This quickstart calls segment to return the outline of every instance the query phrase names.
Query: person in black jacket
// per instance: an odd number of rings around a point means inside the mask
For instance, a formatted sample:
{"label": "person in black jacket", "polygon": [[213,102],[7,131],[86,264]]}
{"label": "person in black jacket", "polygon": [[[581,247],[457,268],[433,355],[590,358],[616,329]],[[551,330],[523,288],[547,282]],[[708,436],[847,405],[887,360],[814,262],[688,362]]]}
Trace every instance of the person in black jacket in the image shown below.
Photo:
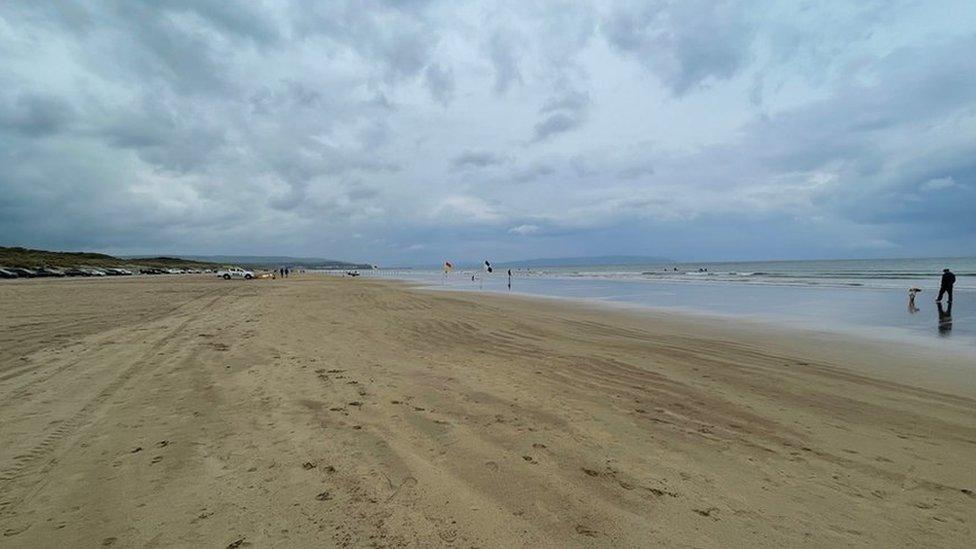
{"label": "person in black jacket", "polygon": [[944,294],[948,294],[948,303],[951,304],[953,299],[952,294],[953,287],[956,277],[948,268],[944,268],[942,276],[940,290],[936,301],[941,302]]}

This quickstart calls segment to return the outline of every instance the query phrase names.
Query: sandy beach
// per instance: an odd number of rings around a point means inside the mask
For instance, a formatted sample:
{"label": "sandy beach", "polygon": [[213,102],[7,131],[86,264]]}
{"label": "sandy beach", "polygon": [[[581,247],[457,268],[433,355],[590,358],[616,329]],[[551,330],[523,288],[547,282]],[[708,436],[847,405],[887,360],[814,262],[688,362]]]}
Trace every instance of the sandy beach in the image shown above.
{"label": "sandy beach", "polygon": [[0,282],[0,546],[7,547],[397,547],[577,547],[968,547],[976,536],[976,377],[971,357],[702,318],[608,310],[549,300],[425,291],[394,282],[306,275],[277,281],[223,281],[201,276]]}

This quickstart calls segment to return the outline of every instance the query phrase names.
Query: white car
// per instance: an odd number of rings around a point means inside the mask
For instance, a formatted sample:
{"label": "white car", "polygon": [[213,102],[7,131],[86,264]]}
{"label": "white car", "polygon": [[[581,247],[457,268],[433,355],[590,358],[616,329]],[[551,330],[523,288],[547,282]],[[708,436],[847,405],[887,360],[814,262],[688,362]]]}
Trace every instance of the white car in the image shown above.
{"label": "white car", "polygon": [[216,272],[217,276],[227,280],[234,278],[240,278],[249,280],[255,277],[252,271],[237,267],[229,267]]}

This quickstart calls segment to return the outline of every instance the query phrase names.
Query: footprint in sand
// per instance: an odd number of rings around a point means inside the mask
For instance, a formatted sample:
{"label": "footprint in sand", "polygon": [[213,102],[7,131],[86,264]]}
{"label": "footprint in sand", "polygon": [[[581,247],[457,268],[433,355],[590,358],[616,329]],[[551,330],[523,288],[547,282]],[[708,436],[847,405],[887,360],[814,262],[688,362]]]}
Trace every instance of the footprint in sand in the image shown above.
{"label": "footprint in sand", "polygon": [[596,537],[597,532],[593,530],[587,526],[582,524],[576,524],[575,530],[577,534],[589,537]]}

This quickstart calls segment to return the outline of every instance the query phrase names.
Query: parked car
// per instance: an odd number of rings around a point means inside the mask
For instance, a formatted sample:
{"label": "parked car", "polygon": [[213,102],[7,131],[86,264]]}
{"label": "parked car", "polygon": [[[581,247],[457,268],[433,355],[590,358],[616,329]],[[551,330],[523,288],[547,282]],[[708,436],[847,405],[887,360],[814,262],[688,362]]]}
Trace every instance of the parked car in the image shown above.
{"label": "parked car", "polygon": [[46,267],[41,267],[37,269],[36,268],[37,276],[42,277],[64,277],[65,273],[58,269]]}
{"label": "parked car", "polygon": [[92,276],[86,270],[75,267],[76,268],[70,268],[64,271],[66,276],[72,277],[81,276],[87,277],[88,276]]}
{"label": "parked car", "polygon": [[37,276],[37,274],[34,270],[18,267],[15,267],[7,269],[17,274],[21,278],[32,278]]}
{"label": "parked car", "polygon": [[254,272],[238,267],[228,267],[217,272],[217,276],[227,280],[234,278],[250,279],[254,278]]}
{"label": "parked car", "polygon": [[18,274],[6,268],[0,268],[0,278],[6,278],[11,279],[18,278]]}

